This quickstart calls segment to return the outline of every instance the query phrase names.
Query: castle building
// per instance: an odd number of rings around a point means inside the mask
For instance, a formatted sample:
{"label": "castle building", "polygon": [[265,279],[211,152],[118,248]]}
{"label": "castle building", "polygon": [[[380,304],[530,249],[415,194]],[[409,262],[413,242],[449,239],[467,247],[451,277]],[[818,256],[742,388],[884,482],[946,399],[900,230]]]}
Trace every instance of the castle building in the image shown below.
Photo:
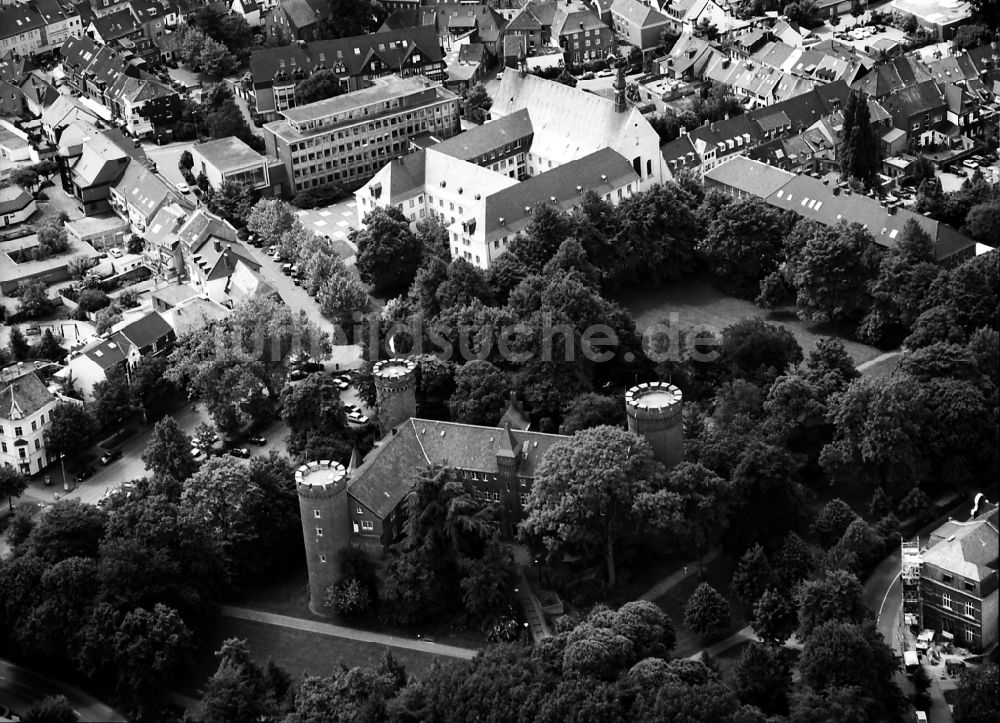
{"label": "castle building", "polygon": [[[500,533],[512,538],[523,515],[538,466],[550,448],[571,438],[565,435],[530,431],[523,413],[513,398],[500,426],[492,427],[415,418],[416,364],[408,359],[391,359],[379,362],[373,370],[380,409],[379,418],[384,437],[359,465],[354,459],[349,470],[332,461],[313,462],[298,469],[295,476],[309,572],[311,608],[320,614],[326,589],[337,582],[337,554],[348,547],[359,548],[376,560],[402,535],[405,518],[404,501],[410,491],[408,479],[412,473],[430,465],[450,466],[473,488],[476,498],[498,506]],[[679,388],[656,382],[630,388],[625,399],[629,429],[647,438],[656,458],[670,467],[683,460],[682,397]]]}

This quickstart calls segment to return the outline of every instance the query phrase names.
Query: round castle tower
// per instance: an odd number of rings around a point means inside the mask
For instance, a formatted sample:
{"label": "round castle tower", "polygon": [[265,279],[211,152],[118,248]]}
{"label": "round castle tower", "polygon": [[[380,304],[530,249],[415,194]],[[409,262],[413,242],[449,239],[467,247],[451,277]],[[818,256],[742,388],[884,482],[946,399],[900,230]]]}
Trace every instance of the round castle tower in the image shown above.
{"label": "round castle tower", "polygon": [[295,473],[295,480],[298,496],[309,580],[310,598],[310,610],[320,615],[324,614],[324,598],[328,587],[339,581],[339,553],[350,545],[351,525],[349,502],[347,498],[348,477],[345,468],[339,463],[327,459],[300,466]]}
{"label": "round castle tower", "polygon": [[416,415],[416,378],[417,366],[414,361],[402,358],[393,358],[376,363],[373,369],[374,381],[377,393],[379,422],[382,434],[387,434],[392,428]]}
{"label": "round castle tower", "polygon": [[668,467],[672,467],[684,460],[684,444],[682,414],[682,392],[676,386],[663,382],[652,382],[638,385],[628,390],[625,397],[628,429],[632,432],[642,436],[649,442],[655,458]]}

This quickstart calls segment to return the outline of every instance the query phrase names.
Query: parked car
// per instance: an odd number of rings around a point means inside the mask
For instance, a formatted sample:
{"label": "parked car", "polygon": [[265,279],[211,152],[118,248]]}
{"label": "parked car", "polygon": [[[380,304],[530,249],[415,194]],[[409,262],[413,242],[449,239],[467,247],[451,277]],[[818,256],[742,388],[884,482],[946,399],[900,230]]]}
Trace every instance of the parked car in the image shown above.
{"label": "parked car", "polygon": [[229,450],[229,454],[239,458],[249,458],[251,454],[249,449],[241,447],[237,447]]}
{"label": "parked car", "polygon": [[334,385],[341,391],[348,389],[350,385],[350,381],[346,378],[342,376],[338,376],[333,379]]}
{"label": "parked car", "polygon": [[347,416],[348,420],[353,423],[360,424],[364,424],[368,422],[368,417],[359,411],[351,411]]}
{"label": "parked car", "polygon": [[266,437],[257,435],[259,436],[252,436],[248,438],[248,442],[255,445],[260,446],[264,446],[267,442]]}
{"label": "parked car", "polygon": [[118,259],[123,257],[123,252],[121,248],[117,247],[113,247],[109,249],[109,254],[114,258]]}
{"label": "parked car", "polygon": [[96,469],[92,466],[88,465],[80,470],[74,475],[74,479],[77,484],[81,483],[87,479],[91,477],[96,473]]}
{"label": "parked car", "polygon": [[297,368],[290,371],[288,378],[289,381],[299,381],[306,378],[310,374],[301,368]]}
{"label": "parked car", "polygon": [[190,187],[186,182],[181,182],[176,185],[177,190],[185,194],[190,192]]}
{"label": "parked car", "polygon": [[267,251],[268,255],[272,256],[277,255],[278,251],[278,247],[276,245],[272,245],[268,247]]}
{"label": "parked car", "polygon": [[291,275],[292,271],[292,264],[288,263],[284,263],[281,269],[283,274],[287,275]]}
{"label": "parked car", "polygon": [[580,76],[581,80],[592,80],[596,77],[594,73],[589,71]]}
{"label": "parked car", "polygon": [[975,161],[971,159],[965,159],[963,162],[963,166],[972,170],[979,168],[979,164]]}
{"label": "parked car", "polygon": [[614,71],[610,69],[606,69],[597,73],[596,76],[597,77],[605,78],[614,75]]}
{"label": "parked car", "polygon": [[103,455],[100,459],[101,464],[106,466],[119,459],[122,457],[122,451],[119,449],[109,451]]}
{"label": "parked car", "polygon": [[206,456],[204,452],[200,447],[196,446],[192,446],[191,451],[192,458],[196,461],[204,460]]}

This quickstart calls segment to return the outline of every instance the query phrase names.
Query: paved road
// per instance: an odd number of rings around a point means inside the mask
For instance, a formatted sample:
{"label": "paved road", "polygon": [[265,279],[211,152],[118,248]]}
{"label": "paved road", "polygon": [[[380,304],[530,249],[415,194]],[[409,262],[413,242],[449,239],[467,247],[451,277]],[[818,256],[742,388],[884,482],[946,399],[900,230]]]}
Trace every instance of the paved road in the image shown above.
{"label": "paved road", "polygon": [[377,633],[349,628],[321,622],[230,606],[221,606],[220,611],[222,615],[233,618],[283,627],[318,634],[405,649],[431,654],[468,660],[476,656],[477,650],[419,640],[413,640]]}
{"label": "paved road", "polygon": [[[658,582],[642,595],[639,599],[645,601],[653,601],[662,596],[669,590],[678,584],[691,574],[697,574],[699,563],[695,561],[684,566],[682,570],[677,571]],[[721,553],[717,550],[713,550],[706,555],[701,561],[701,565],[708,564],[717,558]]]}
{"label": "paved road", "polygon": [[24,713],[35,701],[51,695],[64,695],[79,717],[83,721],[124,723],[127,719],[108,705],[76,688],[9,662],[0,660],[0,701],[18,713]]}

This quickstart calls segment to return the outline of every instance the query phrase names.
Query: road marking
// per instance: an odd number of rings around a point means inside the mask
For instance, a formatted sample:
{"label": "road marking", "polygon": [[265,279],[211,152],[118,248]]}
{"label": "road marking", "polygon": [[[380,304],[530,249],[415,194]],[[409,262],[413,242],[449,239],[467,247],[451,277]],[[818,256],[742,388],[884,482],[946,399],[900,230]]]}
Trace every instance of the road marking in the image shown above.
{"label": "road marking", "polygon": [[885,595],[881,604],[880,605],[876,620],[877,623],[881,618],[884,607],[892,587],[897,579],[901,577],[901,571],[894,576],[887,587]]}
{"label": "road marking", "polygon": [[326,221],[322,220],[317,220],[313,222],[316,227],[322,227],[326,225]]}

